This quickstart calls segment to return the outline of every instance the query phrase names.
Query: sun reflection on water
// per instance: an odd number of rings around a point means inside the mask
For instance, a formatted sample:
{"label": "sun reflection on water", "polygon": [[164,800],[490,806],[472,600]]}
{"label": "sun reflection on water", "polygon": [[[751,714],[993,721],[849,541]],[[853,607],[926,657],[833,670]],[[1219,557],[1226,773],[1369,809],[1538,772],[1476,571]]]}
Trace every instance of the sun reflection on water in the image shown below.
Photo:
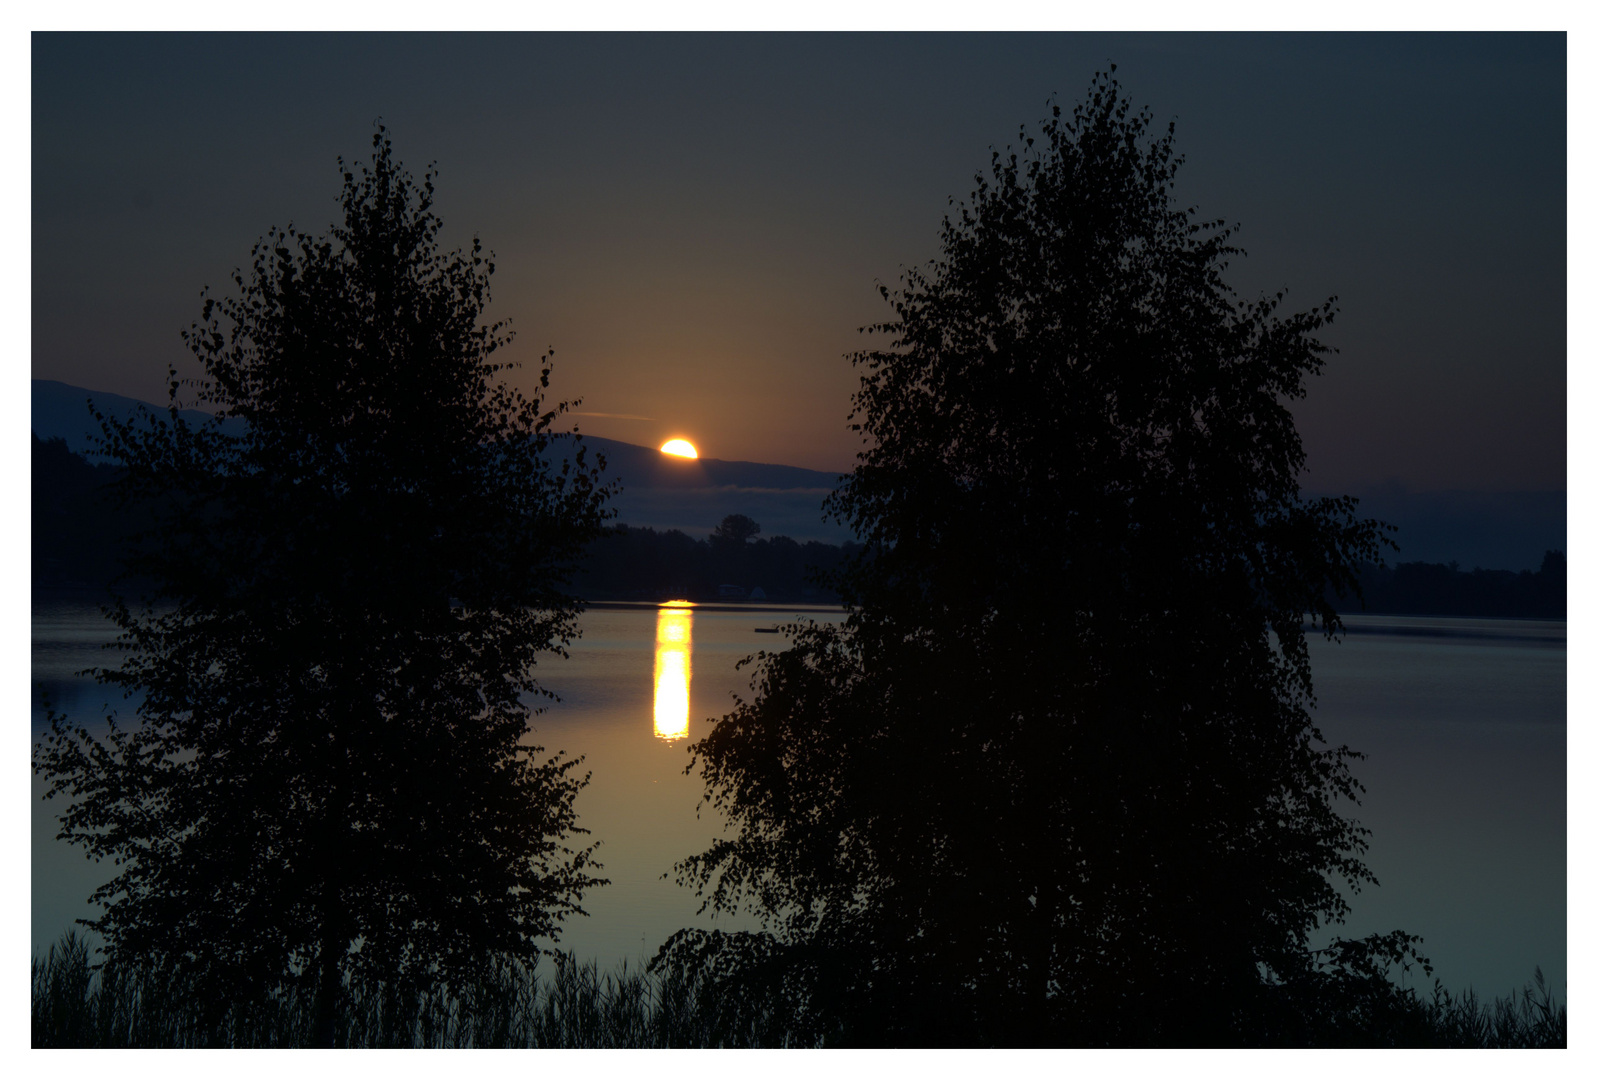
{"label": "sun reflection on water", "polygon": [[689,692],[691,676],[692,628],[692,603],[675,601],[658,608],[657,616],[654,686],[654,730],[656,737],[670,741],[686,737],[688,732]]}

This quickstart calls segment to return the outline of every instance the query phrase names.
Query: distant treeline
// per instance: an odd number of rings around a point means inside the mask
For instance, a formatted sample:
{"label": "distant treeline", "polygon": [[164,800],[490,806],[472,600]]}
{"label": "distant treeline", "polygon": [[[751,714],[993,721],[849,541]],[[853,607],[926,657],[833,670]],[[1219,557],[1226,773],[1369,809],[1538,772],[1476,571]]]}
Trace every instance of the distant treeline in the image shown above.
{"label": "distant treeline", "polygon": [[[746,596],[759,588],[768,600],[834,602],[836,594],[816,584],[811,571],[834,569],[855,545],[831,545],[813,541],[802,544],[784,536],[759,538],[757,523],[735,516],[722,524],[743,524],[743,530],[729,535],[719,530],[708,539],[696,539],[676,530],[665,531],[616,525],[590,548],[587,565],[570,585],[577,594],[591,600],[718,599],[725,585]],[[42,440],[32,437],[32,583],[45,588],[103,589],[115,577],[132,520],[127,512],[117,510],[106,489],[120,474],[115,466],[90,463],[57,438]]]}
{"label": "distant treeline", "polygon": [[124,516],[117,512],[105,488],[118,477],[120,469],[110,465],[92,464],[69,449],[61,437],[42,441],[34,434],[32,442],[32,579],[34,586],[103,589],[119,571],[126,530]]}
{"label": "distant treeline", "polygon": [[[784,536],[758,538],[758,525],[741,518],[743,531],[725,532],[731,518],[708,539],[695,539],[680,531],[616,525],[591,547],[587,566],[570,585],[579,595],[592,600],[718,599],[724,585],[746,595],[758,589],[770,600],[832,602],[837,596],[818,582],[814,574],[835,569],[858,545],[796,541]],[[129,515],[114,510],[103,489],[118,475],[114,466],[90,464],[58,438],[42,441],[34,436],[32,461],[33,581],[36,586],[102,588],[116,575]],[[1411,562],[1383,568],[1367,565],[1361,575],[1365,606],[1346,597],[1339,607],[1345,612],[1481,617],[1564,618],[1566,614],[1566,561],[1563,552],[1548,551],[1538,571],[1462,570],[1457,565]]]}
{"label": "distant treeline", "polygon": [[665,599],[713,600],[727,593],[739,599],[756,593],[775,601],[835,602],[837,595],[818,581],[815,574],[834,569],[859,545],[832,545],[814,541],[800,543],[786,536],[746,539],[723,535],[719,531],[708,539],[695,539],[678,530],[661,531],[618,524],[590,549],[589,564],[573,584],[579,594],[588,599],[660,600]]}
{"label": "distant treeline", "polygon": [[1457,564],[1409,562],[1390,567],[1364,566],[1361,575],[1364,606],[1348,597],[1338,604],[1340,611],[1441,616],[1564,619],[1566,615],[1566,559],[1563,552],[1545,551],[1539,571],[1461,570]]}

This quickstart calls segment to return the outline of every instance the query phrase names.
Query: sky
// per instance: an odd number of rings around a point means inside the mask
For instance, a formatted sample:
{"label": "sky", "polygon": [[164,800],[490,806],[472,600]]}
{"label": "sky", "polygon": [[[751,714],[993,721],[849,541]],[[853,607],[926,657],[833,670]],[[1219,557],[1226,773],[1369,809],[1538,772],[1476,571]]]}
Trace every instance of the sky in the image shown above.
{"label": "sky", "polygon": [[32,376],[161,401],[168,364],[193,370],[179,332],[199,315],[201,286],[225,287],[257,238],[277,224],[323,233],[337,215],[338,158],[365,159],[379,116],[413,172],[435,162],[445,244],[464,247],[475,234],[497,255],[491,316],[511,319],[528,386],[544,349],[554,348],[556,395],[582,399],[581,430],[646,445],[685,435],[707,456],[847,471],[861,443],[846,421],[859,376],[848,357],[889,311],[876,289],[937,256],[940,224],[991,158],[1044,118],[1051,99],[1068,109],[1112,61],[1128,98],[1176,127],[1179,201],[1241,226],[1230,280],[1246,299],[1286,287],[1293,310],[1338,297],[1339,317],[1322,337],[1339,350],[1296,409],[1315,491],[1558,491],[1566,486],[1566,37],[1558,34],[820,34],[32,36]]}

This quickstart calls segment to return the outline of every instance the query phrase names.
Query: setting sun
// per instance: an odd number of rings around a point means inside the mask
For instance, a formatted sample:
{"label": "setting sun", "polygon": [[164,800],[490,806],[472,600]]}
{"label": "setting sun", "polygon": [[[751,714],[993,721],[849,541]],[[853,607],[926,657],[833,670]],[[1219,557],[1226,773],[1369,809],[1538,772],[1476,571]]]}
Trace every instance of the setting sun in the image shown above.
{"label": "setting sun", "polygon": [[687,441],[682,439],[672,439],[660,447],[661,452],[671,455],[689,458],[695,458],[699,456],[695,447]]}

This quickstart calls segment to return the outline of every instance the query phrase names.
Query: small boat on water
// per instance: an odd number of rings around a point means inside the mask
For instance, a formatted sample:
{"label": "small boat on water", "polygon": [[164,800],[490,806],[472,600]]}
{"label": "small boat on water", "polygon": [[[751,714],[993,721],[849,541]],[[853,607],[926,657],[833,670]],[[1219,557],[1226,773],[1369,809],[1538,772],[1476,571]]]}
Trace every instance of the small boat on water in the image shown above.
{"label": "small boat on water", "polygon": [[756,627],[754,632],[761,633],[775,633],[779,632],[779,628],[775,627]]}

